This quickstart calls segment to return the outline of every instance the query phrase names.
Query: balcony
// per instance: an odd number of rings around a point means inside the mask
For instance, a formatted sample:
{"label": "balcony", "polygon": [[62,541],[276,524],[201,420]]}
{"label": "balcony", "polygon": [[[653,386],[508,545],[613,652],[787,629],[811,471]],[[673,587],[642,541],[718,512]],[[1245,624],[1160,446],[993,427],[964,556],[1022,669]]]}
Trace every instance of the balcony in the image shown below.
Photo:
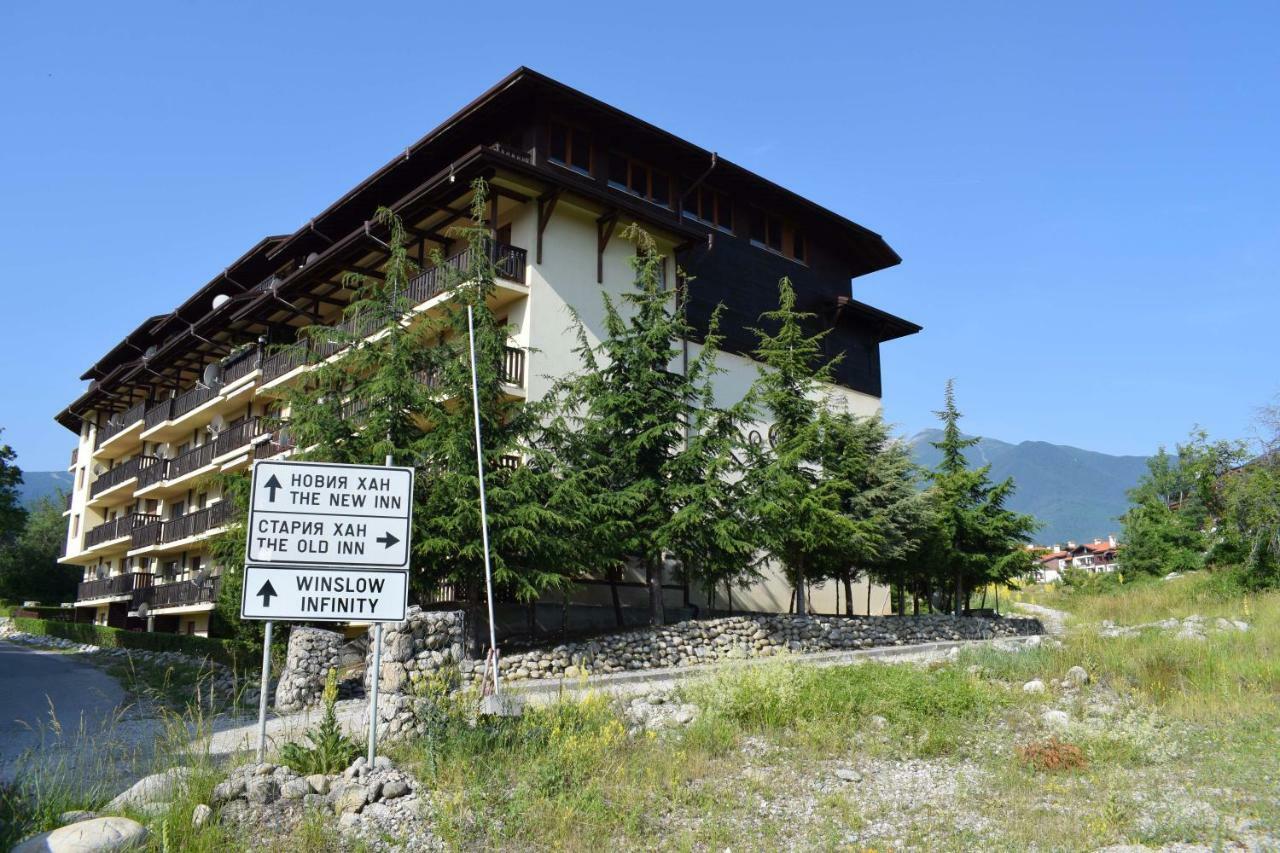
{"label": "balcony", "polygon": [[222,377],[223,387],[229,386],[250,374],[262,366],[261,350],[256,346],[251,346],[227,359],[222,366]]}
{"label": "balcony", "polygon": [[[154,585],[148,590],[145,597],[153,611],[163,609],[215,603],[221,584],[221,577],[210,577],[200,583],[190,580]],[[135,607],[138,602],[135,597]]]}
{"label": "balcony", "polygon": [[225,525],[234,517],[234,504],[230,501],[221,501],[205,508],[162,523],[159,539],[159,544],[168,544],[197,536]]}
{"label": "balcony", "polygon": [[144,418],[144,431],[149,430],[169,420],[171,415],[173,402],[173,398],[168,398],[154,405],[146,410]]}
{"label": "balcony", "polygon": [[[451,270],[464,277],[470,267],[473,255],[469,249],[448,257],[440,265],[424,270],[409,283],[406,293],[414,304],[420,304],[438,296],[446,290],[452,277],[445,270]],[[505,244],[494,244],[493,259],[496,276],[524,285],[527,253],[524,249]]]}
{"label": "balcony", "polygon": [[134,513],[121,516],[92,528],[87,531],[84,538],[84,550],[88,550],[104,543],[130,536],[133,528],[160,520],[159,516],[146,514]]}
{"label": "balcony", "polygon": [[[266,385],[311,362],[327,359],[340,352],[348,345],[345,341],[300,341],[265,358],[262,364],[262,383]],[[465,276],[472,265],[473,253],[469,248],[445,259],[438,265],[422,271],[407,285],[406,296],[416,306],[442,295],[458,276]],[[501,279],[524,285],[526,277],[527,251],[509,244],[493,244],[492,255],[496,275]],[[363,339],[376,334],[390,319],[379,311],[370,313],[345,320],[335,326],[354,339]],[[450,270],[458,275],[449,275]]]}
{"label": "balcony", "polygon": [[131,539],[130,546],[131,551],[160,544],[163,525],[163,521],[157,520],[150,523],[132,528],[130,532]]}
{"label": "balcony", "polygon": [[249,445],[257,436],[271,432],[264,427],[262,418],[254,417],[243,421],[221,432],[213,441],[213,457],[218,458],[229,454]]}
{"label": "balcony", "polygon": [[105,425],[98,431],[95,443],[95,450],[98,450],[121,434],[130,431],[140,422],[146,423],[147,405],[145,401],[139,403],[122,413],[111,417]]}
{"label": "balcony", "polygon": [[110,577],[81,582],[78,587],[76,602],[120,596],[131,595],[137,590],[145,589],[151,585],[152,575],[141,573],[128,573]]}
{"label": "balcony", "polygon": [[97,477],[90,488],[90,497],[95,498],[109,490],[139,476],[144,471],[162,462],[159,458],[152,456],[138,456],[111,468]]}
{"label": "balcony", "polygon": [[266,358],[263,363],[263,382],[267,383],[287,374],[308,362],[310,354],[302,344],[283,349]]}
{"label": "balcony", "polygon": [[168,469],[164,476],[165,481],[178,480],[210,464],[214,456],[215,443],[210,440],[202,445],[191,449],[169,460]]}

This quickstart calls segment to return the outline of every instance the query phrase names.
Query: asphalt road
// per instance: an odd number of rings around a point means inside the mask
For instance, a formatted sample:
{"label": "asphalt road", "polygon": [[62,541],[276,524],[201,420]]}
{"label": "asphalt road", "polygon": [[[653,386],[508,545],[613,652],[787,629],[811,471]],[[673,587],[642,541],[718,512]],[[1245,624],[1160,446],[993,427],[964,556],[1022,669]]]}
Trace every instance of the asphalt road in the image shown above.
{"label": "asphalt road", "polygon": [[73,656],[35,650],[0,640],[0,781],[19,771],[13,763],[29,749],[36,748],[45,753],[64,749],[77,741],[111,729],[116,714],[125,701],[125,693],[114,679],[92,666],[76,661]]}

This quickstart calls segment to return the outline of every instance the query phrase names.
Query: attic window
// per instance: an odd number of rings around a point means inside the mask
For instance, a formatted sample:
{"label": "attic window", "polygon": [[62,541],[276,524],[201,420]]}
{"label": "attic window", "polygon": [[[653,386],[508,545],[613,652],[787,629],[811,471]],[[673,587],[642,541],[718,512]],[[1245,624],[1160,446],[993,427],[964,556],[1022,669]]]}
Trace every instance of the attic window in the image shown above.
{"label": "attic window", "polygon": [[670,179],[666,174],[619,153],[610,153],[608,182],[611,187],[627,192],[663,207],[670,207]]}
{"label": "attic window", "polygon": [[581,129],[553,122],[550,127],[550,135],[548,156],[551,161],[573,169],[587,175],[591,175],[591,138],[589,133]]}

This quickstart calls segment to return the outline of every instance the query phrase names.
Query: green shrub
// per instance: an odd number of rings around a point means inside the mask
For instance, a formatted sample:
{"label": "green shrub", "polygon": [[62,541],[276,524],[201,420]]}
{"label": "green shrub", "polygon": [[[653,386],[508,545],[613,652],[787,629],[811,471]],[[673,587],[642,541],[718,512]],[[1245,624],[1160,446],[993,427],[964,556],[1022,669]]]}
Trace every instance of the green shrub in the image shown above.
{"label": "green shrub", "polygon": [[13,622],[17,629],[34,635],[58,637],[82,643],[97,645],[104,648],[124,648],[163,652],[178,652],[196,657],[207,658],[231,665],[253,661],[256,653],[247,645],[239,642],[182,634],[134,632],[88,623],[64,622],[14,617]]}
{"label": "green shrub", "polygon": [[324,715],[315,730],[309,730],[304,734],[312,746],[308,747],[292,741],[280,746],[280,757],[283,763],[302,775],[323,774],[334,774],[347,768],[355,759],[359,752],[357,744],[343,733],[337,720],[335,710],[338,688],[336,669],[329,669],[323,693]]}

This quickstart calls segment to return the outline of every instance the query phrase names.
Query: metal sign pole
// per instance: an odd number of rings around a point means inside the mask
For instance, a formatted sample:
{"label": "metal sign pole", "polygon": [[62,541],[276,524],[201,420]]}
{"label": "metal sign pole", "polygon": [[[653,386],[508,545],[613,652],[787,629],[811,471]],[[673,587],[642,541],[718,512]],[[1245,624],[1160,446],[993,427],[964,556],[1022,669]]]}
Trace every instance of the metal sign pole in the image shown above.
{"label": "metal sign pole", "polygon": [[383,623],[379,622],[375,624],[374,650],[369,712],[370,716],[368,739],[367,761],[371,770],[375,760],[377,743],[378,698],[380,681],[381,652],[383,629]]}
{"label": "metal sign pole", "polygon": [[497,646],[489,544],[483,458],[478,394],[473,313],[472,307],[468,305],[467,310],[472,384],[474,421],[480,504],[484,566],[491,650],[494,662],[492,673],[495,697],[500,692],[499,675],[499,658]]}
{"label": "metal sign pole", "polygon": [[[368,739],[367,762],[371,770],[375,761],[377,744],[378,695],[380,686],[381,654],[383,627],[383,622],[375,622],[375,629],[373,665],[373,673],[371,681],[371,687],[369,713],[370,717]],[[385,457],[384,462],[385,467],[392,467],[394,463],[392,453],[388,452]],[[388,442],[390,442],[390,430],[388,430]]]}
{"label": "metal sign pole", "polygon": [[259,715],[257,755],[257,760],[260,764],[264,760],[266,744],[266,715],[269,687],[270,659],[273,621],[265,621],[263,658],[259,702]]}

